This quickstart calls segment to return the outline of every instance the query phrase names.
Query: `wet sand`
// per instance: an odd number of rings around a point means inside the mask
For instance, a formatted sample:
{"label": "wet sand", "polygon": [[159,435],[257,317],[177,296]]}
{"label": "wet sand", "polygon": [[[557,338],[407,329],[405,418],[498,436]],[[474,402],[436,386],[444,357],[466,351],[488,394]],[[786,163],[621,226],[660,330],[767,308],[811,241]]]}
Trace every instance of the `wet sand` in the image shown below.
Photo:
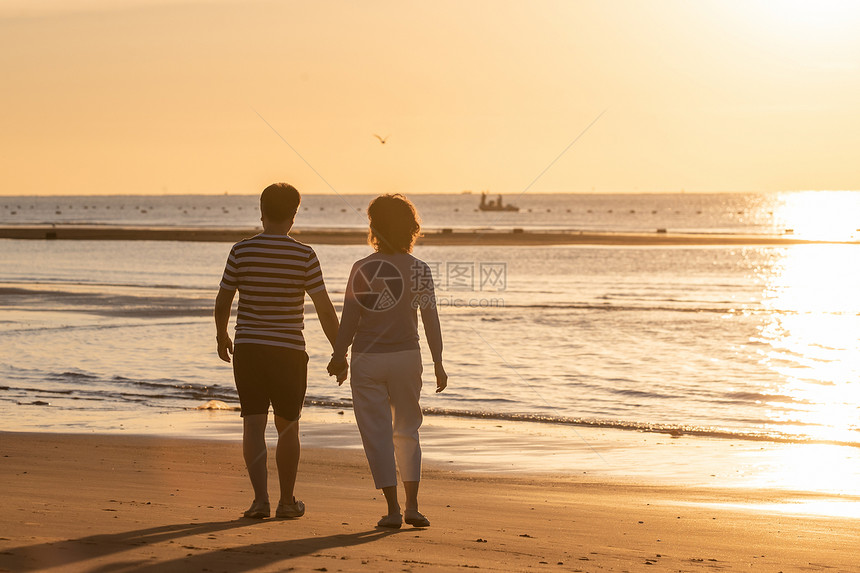
{"label": "wet sand", "polygon": [[467,569],[498,571],[794,571],[807,570],[856,571],[856,540],[860,530],[860,519],[788,513],[767,508],[791,497],[792,493],[774,490],[646,484],[567,474],[483,474],[452,470],[439,464],[427,466],[422,482],[422,510],[433,523],[428,529],[379,530],[373,527],[385,505],[373,487],[360,450],[329,448],[305,449],[296,493],[308,504],[303,519],[254,521],[238,518],[251,499],[238,442],[107,435],[75,435],[44,433],[1,433],[0,442],[3,511],[0,518],[0,570],[17,571],[460,571]]}
{"label": "wet sand", "polygon": [[[553,245],[574,244],[597,245],[638,245],[645,246],[674,245],[783,245],[827,243],[828,241],[809,240],[791,235],[749,235],[677,233],[670,231],[647,233],[628,233],[577,231],[525,231],[521,229],[499,230],[466,230],[445,229],[425,231],[418,241],[418,245]],[[39,226],[0,226],[0,239],[61,240],[145,240],[223,242],[235,242],[258,233],[261,229],[234,229],[158,227],[135,227],[43,225]],[[309,244],[367,244],[367,232],[362,230],[336,229],[297,229],[290,234],[296,239]],[[858,241],[846,241],[841,244],[860,244]]]}

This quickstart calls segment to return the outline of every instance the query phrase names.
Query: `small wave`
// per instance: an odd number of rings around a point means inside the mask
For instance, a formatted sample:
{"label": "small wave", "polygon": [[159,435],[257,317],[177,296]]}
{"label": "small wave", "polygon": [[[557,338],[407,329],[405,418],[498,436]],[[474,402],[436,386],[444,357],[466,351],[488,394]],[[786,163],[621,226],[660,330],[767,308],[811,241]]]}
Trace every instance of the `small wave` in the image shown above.
{"label": "small wave", "polygon": [[236,401],[237,397],[234,388],[192,383],[186,381],[168,378],[151,380],[130,378],[118,375],[104,378],[91,373],[68,371],[60,373],[49,373],[44,375],[45,380],[55,383],[57,387],[32,387],[33,382],[24,386],[7,387],[8,390],[25,394],[48,395],[75,400],[82,399],[114,400],[122,402],[143,402],[151,406],[158,406],[165,400],[219,400]]}
{"label": "small wave", "polygon": [[[37,333],[60,332],[97,332],[109,330],[113,330],[143,328],[149,328],[155,326],[171,326],[169,327],[195,325],[199,323],[195,322],[184,322],[172,320],[164,323],[154,321],[137,324],[130,323],[120,324],[71,325],[49,326],[43,326],[31,328],[21,328],[6,330],[5,333]],[[154,316],[162,318],[169,318],[165,315],[149,314],[145,314],[145,317],[149,318]],[[115,313],[100,313],[107,316],[119,316]],[[129,317],[139,317],[142,315],[129,315]]]}
{"label": "small wave", "polygon": [[304,406],[313,406],[335,408],[353,408],[352,400],[331,400],[315,398],[306,398],[304,402]]}
{"label": "small wave", "polygon": [[758,441],[784,443],[840,445],[860,448],[860,441],[828,440],[773,432],[767,433],[754,433],[709,427],[691,426],[676,424],[650,423],[614,420],[590,419],[532,414],[497,413],[428,408],[423,410],[425,414],[484,419],[523,422],[530,422],[637,431],[643,432],[665,434],[673,437],[690,436],[749,441]]}
{"label": "small wave", "polygon": [[[137,289],[141,288],[170,290],[172,291],[179,290],[198,291],[202,288],[192,285],[121,283],[90,281],[71,281],[63,279],[55,279],[43,277],[35,278],[31,281],[23,280],[17,280],[13,282],[0,281],[0,285],[7,284],[13,284],[17,285],[23,282],[30,284],[40,284],[54,286],[91,287],[124,288],[132,288]],[[29,288],[17,287],[0,287],[0,294],[18,294],[23,295],[48,293],[53,294],[59,292],[54,290],[48,291],[42,291]],[[65,291],[59,291],[71,294],[76,294],[76,293]]]}
{"label": "small wave", "polygon": [[751,392],[730,392],[723,395],[731,400],[729,401],[748,402],[772,402],[789,403],[808,404],[808,400],[802,400],[788,395]]}
{"label": "small wave", "polygon": [[589,310],[609,312],[628,312],[633,311],[703,313],[716,313],[723,314],[731,310],[724,307],[696,307],[641,305],[618,305],[609,303],[603,304],[577,303],[553,303],[521,304],[507,303],[499,309],[531,309],[540,310],[544,309],[553,310]]}
{"label": "small wave", "polygon": [[[459,403],[465,405],[470,403],[481,404],[487,404],[490,408],[497,404],[516,404],[519,402],[515,399],[503,398],[495,398],[487,396],[473,398],[464,396],[458,396],[456,400]],[[466,393],[471,389],[465,386],[460,386],[458,389]],[[470,390],[479,391],[481,389],[473,388]]]}
{"label": "small wave", "polygon": [[154,380],[137,380],[126,378],[119,380],[116,376],[113,380],[127,382],[134,385],[152,388],[163,388],[167,387],[181,389],[202,389],[204,390],[208,388],[206,385],[189,383],[175,379],[165,378]]}
{"label": "small wave", "polygon": [[41,400],[34,400],[36,401],[28,402],[17,402],[16,404],[20,406],[21,405],[45,406],[50,406],[52,405],[48,402]]}
{"label": "small wave", "polygon": [[[582,418],[536,414],[507,413],[439,408],[423,408],[422,412],[426,415],[518,422],[527,422],[645,432],[663,434],[673,437],[691,436],[735,440],[784,443],[840,445],[860,448],[860,441],[828,440],[775,432],[759,433],[739,431],[718,428],[677,424],[637,422],[620,420]],[[352,402],[311,399],[307,399],[304,405],[341,408],[352,408]]]}
{"label": "small wave", "polygon": [[[629,389],[618,389],[608,386],[605,389],[614,394],[628,397],[645,398],[670,399],[673,397],[665,394]],[[610,382],[621,382],[622,380],[611,379]]]}
{"label": "small wave", "polygon": [[40,311],[72,309],[82,312],[115,317],[139,317],[154,318],[203,316],[211,314],[210,304],[208,300],[199,298],[175,296],[150,296],[124,293],[98,292],[79,292],[56,290],[40,290],[15,287],[0,287],[1,300],[7,304],[17,299],[19,304],[26,306],[37,305]]}
{"label": "small wave", "polygon": [[57,380],[94,380],[98,378],[97,376],[90,374],[79,372],[74,372],[68,371],[61,373],[54,373],[48,374],[47,378]]}
{"label": "small wave", "polygon": [[[116,382],[122,382],[131,386],[153,391],[153,393],[138,395],[155,399],[166,398],[197,399],[204,398],[214,400],[234,400],[236,396],[234,390],[201,384],[196,384],[169,378],[154,380],[137,380],[116,376],[112,380]],[[126,392],[120,392],[125,397],[133,394]]]}
{"label": "small wave", "polygon": [[797,427],[797,428],[804,427],[815,428],[820,426],[820,424],[813,422],[808,422],[797,419],[749,419],[743,418],[739,421],[747,422],[761,426],[766,425],[776,426]]}
{"label": "small wave", "polygon": [[[505,304],[493,308],[498,310],[513,309],[558,310],[576,310],[614,312],[668,312],[691,313],[709,313],[739,315],[796,316],[803,315],[860,316],[860,314],[852,311],[810,312],[803,312],[795,310],[768,308],[730,308],[738,302],[726,302],[726,306],[680,306],[615,304],[608,302],[600,304],[588,303],[545,303],[521,304],[505,302]],[[719,301],[707,301],[712,305],[724,304]]]}

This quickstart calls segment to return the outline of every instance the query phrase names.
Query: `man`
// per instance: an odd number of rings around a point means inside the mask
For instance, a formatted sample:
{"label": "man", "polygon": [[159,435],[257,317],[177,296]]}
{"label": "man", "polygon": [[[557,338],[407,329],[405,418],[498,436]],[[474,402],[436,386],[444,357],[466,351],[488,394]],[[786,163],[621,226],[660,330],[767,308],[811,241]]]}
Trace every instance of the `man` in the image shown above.
{"label": "man", "polygon": [[[338,329],[338,318],[325,287],[319,263],[313,249],[289,236],[300,202],[300,194],[295,188],[284,183],[276,183],[263,190],[260,201],[263,233],[235,244],[231,249],[215,304],[216,339],[219,358],[229,363],[232,355],[235,381],[240,400],[243,423],[243,453],[255,497],[244,517],[262,519],[270,515],[267,481],[267,454],[265,434],[270,403],[278,433],[276,457],[280,487],[280,501],[276,510],[276,518],[298,518],[305,513],[304,503],[294,498],[294,489],[300,453],[298,422],[307,386],[307,355],[302,331],[303,327],[304,293],[309,293],[326,337],[334,345]],[[233,299],[238,289],[239,297],[235,346],[228,333],[228,325]],[[337,376],[340,382],[347,376],[344,372]]]}

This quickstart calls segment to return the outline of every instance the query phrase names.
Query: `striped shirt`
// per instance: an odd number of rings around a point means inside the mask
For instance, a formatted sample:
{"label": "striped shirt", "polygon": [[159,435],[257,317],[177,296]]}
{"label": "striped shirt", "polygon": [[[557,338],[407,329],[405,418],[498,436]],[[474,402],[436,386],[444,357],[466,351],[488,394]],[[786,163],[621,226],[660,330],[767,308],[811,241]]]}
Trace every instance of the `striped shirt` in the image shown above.
{"label": "striped shirt", "polygon": [[305,293],[315,293],[325,289],[322,272],[314,250],[286,235],[260,234],[254,237],[238,242],[232,247],[220,285],[224,290],[239,291],[238,312],[236,326],[235,343],[250,343],[304,350],[305,345],[302,333]]}

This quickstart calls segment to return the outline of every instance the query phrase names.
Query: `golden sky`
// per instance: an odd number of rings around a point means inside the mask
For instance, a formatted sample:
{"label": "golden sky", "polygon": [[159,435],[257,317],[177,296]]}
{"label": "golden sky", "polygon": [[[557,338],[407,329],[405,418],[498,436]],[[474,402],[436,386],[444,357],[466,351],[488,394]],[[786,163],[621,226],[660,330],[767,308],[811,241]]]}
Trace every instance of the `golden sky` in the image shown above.
{"label": "golden sky", "polygon": [[[494,0],[260,2],[256,1],[0,0],[0,194],[111,194],[256,193],[271,181],[290,181],[305,193],[456,192],[467,189],[516,194],[524,189],[604,110],[599,120],[532,185],[531,192],[760,191],[807,189],[860,189],[860,2],[810,1],[506,1]],[[381,145],[373,134],[391,137]]]}

